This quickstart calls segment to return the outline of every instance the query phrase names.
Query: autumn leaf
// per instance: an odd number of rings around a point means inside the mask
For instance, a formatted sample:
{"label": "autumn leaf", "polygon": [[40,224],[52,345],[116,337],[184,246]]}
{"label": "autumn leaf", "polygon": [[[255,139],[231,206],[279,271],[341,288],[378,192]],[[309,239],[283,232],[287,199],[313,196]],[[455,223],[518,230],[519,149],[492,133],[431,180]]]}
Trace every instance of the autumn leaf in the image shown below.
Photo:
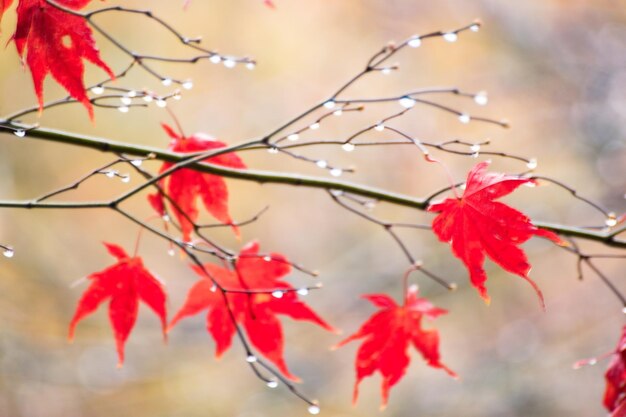
{"label": "autumn leaf", "polygon": [[[197,266],[192,267],[201,278],[191,289],[183,306],[171,322],[170,329],[183,318],[194,315],[207,310],[207,329],[216,343],[216,357],[219,358],[231,345],[236,330],[233,319],[244,328],[251,344],[289,379],[298,380],[289,371],[283,356],[284,342],[282,327],[276,315],[284,315],[293,319],[312,322],[329,331],[335,330],[299,299],[292,286],[280,279],[291,272],[291,267],[282,254],[272,253],[263,258],[258,255],[259,247],[256,242],[251,242],[242,249],[238,257],[233,271],[211,264],[206,264],[201,268]],[[222,288],[233,291],[249,290],[254,291],[274,291],[274,293],[228,293],[225,298],[223,293],[217,290],[209,276],[216,280]]]}
{"label": "autumn leaf", "polygon": [[[189,241],[193,230],[193,223],[197,220],[199,215],[196,200],[200,197],[208,212],[219,221],[225,224],[231,224],[232,220],[228,210],[228,191],[226,183],[222,177],[207,173],[198,172],[191,169],[181,169],[158,182],[159,186],[170,198],[175,203],[170,205],[181,227],[184,241]],[[171,139],[169,150],[180,153],[189,153],[204,152],[225,147],[225,143],[215,140],[206,134],[200,133],[187,137],[177,134],[168,124],[162,124],[162,126]],[[209,158],[202,161],[233,168],[246,169],[245,165],[239,157],[233,153],[228,153]],[[158,213],[163,215],[165,211],[164,196],[158,192],[148,196],[149,202]],[[160,169],[161,173],[172,167],[173,163],[165,162]],[[234,231],[238,235],[238,228],[233,226]]]}
{"label": "autumn leaf", "polygon": [[610,417],[622,417],[626,416],[626,325],[622,330],[622,334],[618,344],[612,356],[611,361],[605,374],[606,385],[603,402],[605,407],[612,413]]}
{"label": "autumn leaf", "polygon": [[124,363],[124,345],[136,321],[140,299],[160,317],[164,338],[166,334],[166,294],[162,283],[151,274],[144,266],[141,257],[129,257],[122,247],[108,243],[104,244],[111,255],[117,258],[118,262],[102,271],[87,276],[91,283],[80,299],[69,329],[69,339],[73,340],[76,326],[82,319],[91,314],[106,300],[110,300],[109,305],[109,316],[116,343],[119,360],[118,367]]}
{"label": "autumn leaf", "polygon": [[434,319],[448,312],[446,310],[435,307],[427,300],[417,296],[417,287],[411,286],[407,292],[404,305],[400,306],[391,298],[384,294],[371,294],[362,296],[380,309],[362,325],[358,331],[334,347],[338,348],[354,340],[365,339],[357,352],[356,361],[356,369],[357,379],[355,383],[353,395],[353,403],[357,402],[359,385],[364,378],[370,376],[376,371],[380,372],[383,379],[381,384],[382,398],[381,410],[385,408],[388,402],[390,389],[404,376],[410,361],[408,350],[411,344],[419,351],[429,366],[445,370],[449,375],[456,378],[458,376],[440,361],[439,350],[439,333],[435,330],[423,330],[422,325],[422,317]]}
{"label": "autumn leaf", "polygon": [[10,7],[13,1],[14,0],[0,0],[0,23],[1,23],[4,12]]}
{"label": "autumn leaf", "polygon": [[[84,18],[61,10],[51,5],[44,0],[20,0],[17,10],[18,17],[16,31],[13,38],[20,56],[30,68],[41,112],[43,108],[43,82],[49,72],[57,82],[67,90],[69,94],[87,108],[89,115],[93,120],[93,107],[90,101],[83,82],[84,68],[83,59],[88,60],[105,71],[112,78],[116,78],[108,65],[101,60],[92,32]],[[57,0],[58,4],[73,10],[80,10],[92,0]]]}
{"label": "autumn leaf", "polygon": [[535,227],[526,215],[502,203],[493,201],[508,194],[521,185],[534,183],[532,179],[496,173],[486,173],[489,162],[483,162],[476,165],[470,172],[467,178],[465,190],[460,198],[449,198],[439,203],[432,204],[427,211],[440,213],[434,220],[432,226],[434,232],[442,242],[451,244],[454,255],[463,261],[469,271],[472,285],[477,288],[482,298],[489,304],[490,299],[485,284],[487,277],[483,267],[484,260],[486,255],[505,270],[521,277],[530,283],[535,290],[543,307],[545,302],[539,288],[528,276],[531,267],[524,252],[518,246],[535,236],[547,238],[558,244],[563,243],[555,233]]}

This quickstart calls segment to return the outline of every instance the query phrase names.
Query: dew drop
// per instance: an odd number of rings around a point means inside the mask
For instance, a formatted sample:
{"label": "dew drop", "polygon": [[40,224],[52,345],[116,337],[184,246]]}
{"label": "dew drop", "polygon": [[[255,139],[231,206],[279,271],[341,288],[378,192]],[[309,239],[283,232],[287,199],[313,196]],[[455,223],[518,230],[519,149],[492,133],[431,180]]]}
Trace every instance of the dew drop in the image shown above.
{"label": "dew drop", "polygon": [[622,313],[626,314],[626,308],[625,306],[622,310]]}
{"label": "dew drop", "polygon": [[486,93],[484,92],[478,92],[474,97],[474,102],[479,105],[483,106],[487,104],[488,102],[488,97]]}
{"label": "dew drop", "polygon": [[333,114],[335,116],[341,116],[343,114],[343,110],[339,109],[339,110],[334,111]]}
{"label": "dew drop", "polygon": [[538,163],[536,159],[534,158],[533,158],[529,160],[526,165],[528,169],[534,170],[533,169],[537,168]]}
{"label": "dew drop", "polygon": [[119,108],[118,106],[118,111],[122,113],[128,113],[130,109],[128,106],[120,106]]}
{"label": "dew drop", "polygon": [[338,168],[335,168],[330,170],[330,174],[335,177],[339,177],[341,176],[343,172],[342,170]]}
{"label": "dew drop", "polygon": [[222,58],[218,55],[214,55],[209,58],[209,59],[211,63],[218,64],[222,61]]}
{"label": "dew drop", "polygon": [[380,123],[378,124],[373,128],[377,131],[380,132],[384,131],[385,127],[384,124]]}
{"label": "dew drop", "polygon": [[319,129],[320,125],[320,123],[316,122],[312,124],[308,127],[312,130],[316,130]]}
{"label": "dew drop", "polygon": [[471,120],[471,119],[470,115],[463,113],[464,114],[460,114],[458,118],[460,122],[464,124],[468,124]]}
{"label": "dew drop", "polygon": [[609,227],[615,227],[613,226],[617,225],[617,217],[615,213],[611,212],[612,213],[608,213],[607,218],[605,221],[606,226]]}
{"label": "dew drop", "polygon": [[480,154],[479,152],[475,152],[470,155],[474,158],[478,158]]}
{"label": "dew drop", "polygon": [[105,175],[109,178],[114,178],[116,176],[117,172],[112,170],[108,171],[106,171]]}
{"label": "dew drop", "polygon": [[170,248],[167,252],[169,256],[172,256],[172,258],[175,254],[175,250],[172,248]]}
{"label": "dew drop", "polygon": [[137,96],[137,92],[133,90],[132,90],[127,93],[127,96],[133,98]]}
{"label": "dew drop", "polygon": [[177,93],[172,96],[172,97],[174,100],[179,101],[183,98],[182,97],[180,93]]}
{"label": "dew drop", "polygon": [[330,109],[334,108],[336,105],[335,101],[331,100],[328,101],[324,103],[324,105],[325,108]]}
{"label": "dew drop", "polygon": [[408,45],[413,48],[418,48],[422,43],[421,39],[417,36],[415,36],[409,40]]}
{"label": "dew drop", "polygon": [[471,151],[474,152],[479,152],[481,149],[481,145],[477,144],[473,144],[470,148]]}
{"label": "dew drop", "polygon": [[282,298],[284,294],[283,291],[274,291],[273,293],[272,291],[272,296],[278,299]]}
{"label": "dew drop", "polygon": [[15,253],[13,249],[11,248],[7,248],[3,251],[3,255],[7,258],[11,258],[13,257]]}
{"label": "dew drop", "polygon": [[165,86],[167,87],[172,85],[172,79],[168,78],[163,78],[161,82],[163,86]]}
{"label": "dew drop", "polygon": [[182,88],[186,90],[190,90],[192,89],[194,85],[192,81],[191,80],[187,80],[189,81],[185,81],[182,85]]}
{"label": "dew drop", "polygon": [[213,284],[210,289],[211,292],[215,293],[217,290],[217,286],[214,284]]}
{"label": "dew drop", "polygon": [[165,214],[162,216],[162,220],[165,222],[169,222],[170,220],[170,218],[168,214]]}
{"label": "dew drop", "polygon": [[140,167],[142,165],[143,161],[144,160],[138,159],[136,159],[131,161],[131,164],[136,167]]}
{"label": "dew drop", "polygon": [[120,177],[120,178],[123,183],[129,183],[130,181],[130,175],[126,174],[125,174]]}
{"label": "dew drop", "polygon": [[268,153],[272,154],[276,154],[280,151],[277,150],[279,149],[275,147],[271,147],[268,149]]}
{"label": "dew drop", "polygon": [[591,358],[590,360],[589,358],[588,365],[592,366],[597,364],[597,359],[595,358]]}
{"label": "dew drop", "polygon": [[288,140],[293,141],[297,141],[299,139],[299,135],[295,133],[294,134],[290,134],[287,138]]}
{"label": "dew drop", "polygon": [[480,25],[478,24],[475,24],[471,25],[469,29],[473,32],[478,32],[480,29]]}
{"label": "dew drop", "polygon": [[443,34],[443,39],[448,42],[452,43],[458,40],[458,36],[457,33],[452,32],[448,32],[448,33]]}
{"label": "dew drop", "polygon": [[347,152],[351,152],[354,151],[355,147],[355,145],[351,143],[345,143],[342,145],[342,149]]}
{"label": "dew drop", "polygon": [[93,94],[99,95],[103,93],[104,91],[104,87],[100,86],[96,86],[90,89]]}
{"label": "dew drop", "polygon": [[20,130],[16,130],[13,132],[15,136],[21,138],[25,137],[26,133],[26,131],[21,129]]}
{"label": "dew drop", "polygon": [[120,99],[123,104],[127,106],[131,104],[132,103],[132,99],[130,97],[126,96],[125,96]]}
{"label": "dew drop", "polygon": [[415,100],[409,97],[404,97],[399,100],[399,104],[403,107],[406,108],[411,108],[415,106],[416,102]]}
{"label": "dew drop", "polygon": [[252,62],[250,62],[246,64],[246,68],[249,70],[254,70],[256,68],[256,64]]}
{"label": "dew drop", "polygon": [[271,256],[264,256],[263,259],[264,261],[269,262],[272,260]]}
{"label": "dew drop", "polygon": [[277,388],[278,386],[278,381],[274,380],[271,380],[266,383],[267,387],[272,388]]}
{"label": "dew drop", "polygon": [[312,405],[308,407],[308,410],[309,414],[314,415],[316,415],[320,413],[320,407],[316,405]]}
{"label": "dew drop", "polygon": [[255,363],[257,361],[257,357],[253,355],[249,355],[246,357],[246,361],[249,363]]}
{"label": "dew drop", "polygon": [[305,296],[309,294],[309,290],[306,288],[302,288],[297,290],[297,294],[302,295],[300,296]]}
{"label": "dew drop", "polygon": [[237,62],[231,59],[225,59],[223,62],[224,66],[227,68],[231,69],[235,67]]}
{"label": "dew drop", "polygon": [[157,99],[155,103],[156,103],[157,107],[164,108],[167,106],[167,102],[163,99]]}
{"label": "dew drop", "polygon": [[388,75],[392,72],[391,68],[387,67],[385,69],[384,67],[381,71],[383,75]]}
{"label": "dew drop", "polygon": [[327,161],[323,160],[318,160],[316,163],[316,165],[320,168],[324,169],[328,167]]}
{"label": "dew drop", "polygon": [[148,103],[153,101],[153,96],[149,94],[148,94],[143,97],[143,100]]}

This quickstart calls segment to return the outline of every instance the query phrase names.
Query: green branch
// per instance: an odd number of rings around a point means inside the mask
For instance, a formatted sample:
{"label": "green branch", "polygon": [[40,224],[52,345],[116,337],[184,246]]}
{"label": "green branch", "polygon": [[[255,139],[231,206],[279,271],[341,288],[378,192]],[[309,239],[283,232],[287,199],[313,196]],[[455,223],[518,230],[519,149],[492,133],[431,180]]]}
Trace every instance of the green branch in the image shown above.
{"label": "green branch", "polygon": [[[429,204],[426,200],[396,193],[385,190],[349,182],[294,174],[288,174],[265,171],[251,170],[239,170],[211,164],[195,162],[188,166],[198,171],[219,175],[224,177],[262,183],[284,184],[331,190],[338,190],[380,201],[425,211]],[[122,153],[139,157],[151,157],[158,160],[174,163],[179,163],[190,159],[193,155],[176,153],[151,147],[113,141],[101,138],[43,128],[26,130],[26,136],[33,139],[39,139],[113,153]],[[626,248],[626,240],[617,239],[612,233],[542,222],[533,222],[536,226],[563,235],[602,243],[613,247]],[[33,201],[0,201],[0,207],[27,208],[97,208],[108,207],[108,203],[40,203]],[[258,139],[247,143],[239,144],[226,148],[219,149],[219,153],[224,153],[258,143]],[[15,128],[3,127],[0,123],[0,131],[12,132]]]}

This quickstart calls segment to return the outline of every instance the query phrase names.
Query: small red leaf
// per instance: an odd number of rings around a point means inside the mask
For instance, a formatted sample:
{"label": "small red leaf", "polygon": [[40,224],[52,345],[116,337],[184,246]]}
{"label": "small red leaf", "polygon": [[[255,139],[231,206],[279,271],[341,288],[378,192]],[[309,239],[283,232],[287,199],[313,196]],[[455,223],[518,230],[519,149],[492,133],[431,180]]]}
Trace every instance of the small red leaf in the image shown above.
{"label": "small red leaf", "polygon": [[[220,357],[230,346],[236,330],[232,318],[245,329],[251,344],[264,356],[273,363],[288,379],[297,380],[289,371],[283,356],[284,341],[281,323],[275,315],[284,315],[296,320],[310,321],[329,331],[335,331],[303,302],[299,300],[291,285],[280,279],[292,270],[282,255],[274,253],[270,254],[270,260],[264,260],[258,254],[258,245],[254,242],[245,246],[237,260],[234,272],[212,264],[192,267],[201,277],[189,292],[185,303],[171,322],[170,329],[183,318],[194,315],[207,309],[207,329],[216,342],[216,357]],[[222,287],[232,291],[251,290],[284,290],[279,299],[267,293],[227,293],[228,307],[222,293],[215,288],[209,276],[216,280]]]}
{"label": "small red leaf", "polygon": [[440,362],[439,351],[439,336],[437,330],[425,330],[421,327],[423,315],[433,319],[448,312],[433,306],[428,300],[417,297],[417,288],[410,288],[404,306],[399,306],[389,296],[382,294],[372,294],[362,296],[381,309],[363,324],[358,331],[335,346],[336,349],[356,339],[365,339],[359,349],[356,358],[356,369],[357,379],[354,386],[353,403],[357,402],[359,383],[366,377],[370,376],[377,371],[382,375],[381,393],[382,397],[381,409],[385,408],[388,402],[389,390],[404,376],[410,361],[407,350],[411,344],[419,351],[429,366],[445,370],[448,374],[456,378],[456,374]]}
{"label": "small red leaf", "polygon": [[118,262],[102,271],[94,273],[89,276],[91,283],[79,301],[69,329],[69,339],[73,340],[76,326],[83,318],[92,313],[105,301],[110,299],[109,308],[109,318],[114,332],[119,360],[119,367],[124,363],[124,345],[137,319],[138,305],[139,299],[148,305],[157,315],[161,321],[164,337],[167,323],[166,312],[166,295],[163,285],[144,267],[141,257],[129,257],[121,247],[108,243],[104,243],[110,254],[117,258]]}
{"label": "small red leaf", "polygon": [[604,406],[613,413],[610,417],[621,417],[626,416],[626,329],[625,325],[622,330],[622,335],[612,357],[608,368],[605,373],[606,385],[603,402]]}
{"label": "small red leaf", "polygon": [[[55,7],[43,0],[20,0],[17,10],[18,18],[16,31],[12,38],[16,45],[18,53],[30,68],[38,101],[41,109],[43,108],[43,82],[49,72],[56,81],[68,91],[70,95],[85,106],[89,112],[89,116],[93,119],[93,107],[85,90],[83,79],[84,69],[83,58],[104,69],[111,78],[115,78],[110,68],[101,59],[91,30],[83,17],[71,14]],[[76,10],[80,9],[88,4],[91,0],[59,0],[59,5]]]}
{"label": "small red leaf", "polygon": [[[159,186],[170,197],[174,204],[169,204],[172,210],[181,226],[184,241],[190,241],[193,230],[193,224],[199,216],[196,200],[201,198],[206,210],[218,220],[225,224],[231,224],[232,220],[228,210],[228,192],[226,184],[223,178],[212,174],[197,172],[190,169],[180,169],[159,182]],[[196,153],[226,147],[225,143],[213,139],[207,135],[200,133],[187,137],[179,135],[167,124],[161,124],[171,140],[169,147],[171,151],[182,153]],[[206,162],[233,168],[246,169],[245,163],[234,153],[227,153],[203,160]],[[148,196],[148,200],[154,209],[162,216],[165,211],[165,204],[163,196],[158,192]],[[161,173],[172,167],[173,163],[165,162],[160,169]],[[233,229],[238,235],[238,228],[234,225]]]}
{"label": "small red leaf", "polygon": [[490,301],[485,284],[487,276],[483,268],[484,259],[486,255],[508,272],[514,273],[529,282],[535,290],[543,307],[544,303],[542,293],[535,283],[528,276],[531,267],[524,252],[518,247],[533,236],[539,236],[549,239],[558,244],[564,244],[554,232],[540,229],[533,225],[528,217],[522,213],[504,204],[494,200],[509,194],[521,185],[534,182],[530,179],[496,173],[487,173],[488,162],[483,162],[478,164],[469,172],[463,197],[457,198],[449,198],[439,203],[432,204],[427,211],[440,213],[434,220],[432,226],[434,232],[442,242],[451,244],[454,255],[463,261],[469,271],[472,285],[477,288],[481,296],[487,303]]}
{"label": "small red leaf", "polygon": [[0,0],[0,23],[1,23],[4,12],[10,7],[13,1],[14,0]]}

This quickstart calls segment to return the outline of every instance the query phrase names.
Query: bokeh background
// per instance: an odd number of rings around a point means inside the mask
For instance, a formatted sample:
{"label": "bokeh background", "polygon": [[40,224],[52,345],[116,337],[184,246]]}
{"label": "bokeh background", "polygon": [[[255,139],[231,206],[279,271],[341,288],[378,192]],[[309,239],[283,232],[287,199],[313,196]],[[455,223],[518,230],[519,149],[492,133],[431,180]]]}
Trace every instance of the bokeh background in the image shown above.
{"label": "bokeh background", "polygon": [[[195,0],[185,12],[180,1],[128,1],[124,5],[150,9],[189,36],[201,35],[206,45],[225,53],[254,56],[260,63],[255,71],[210,64],[157,66],[165,75],[193,79],[196,87],[170,106],[188,132],[204,131],[232,144],[267,132],[325,97],[363,67],[368,57],[388,41],[440,29],[454,29],[480,17],[485,26],[478,34],[466,33],[454,45],[437,38],[396,56],[401,70],[390,75],[372,74],[346,96],[369,97],[401,93],[411,88],[441,85],[491,93],[488,107],[477,107],[470,101],[447,98],[443,101],[472,113],[511,120],[511,130],[477,123],[462,126],[455,117],[421,106],[394,124],[423,139],[493,140],[492,148],[539,159],[538,173],[559,179],[618,213],[625,211],[626,165],[626,2],[618,0],[532,0],[517,2],[490,0],[276,0],[276,11],[265,7],[260,0]],[[251,374],[237,345],[219,362],[213,359],[213,343],[205,331],[203,314],[185,321],[170,334],[169,345],[162,344],[157,320],[144,306],[128,343],[125,368],[116,370],[116,357],[105,308],[80,324],[76,341],[68,345],[65,332],[83,285],[72,286],[77,280],[112,263],[100,242],[111,241],[132,248],[138,228],[108,211],[48,211],[0,210],[0,241],[16,247],[14,259],[0,259],[0,415],[10,417],[73,417],[134,416],[166,417],[223,416],[250,417],[307,415],[306,406],[281,387],[271,391]],[[328,348],[340,339],[311,325],[284,320],[287,360],[293,372],[303,378],[302,391],[321,401],[323,415],[337,417],[362,416],[600,416],[606,413],[601,404],[604,363],[577,371],[571,369],[576,360],[613,350],[624,320],[618,300],[589,272],[578,282],[574,257],[542,240],[524,245],[533,265],[532,276],[544,291],[548,310],[543,314],[531,286],[487,263],[492,304],[487,308],[467,282],[465,268],[428,231],[402,233],[414,254],[438,274],[460,285],[452,294],[422,276],[413,278],[426,296],[452,313],[437,320],[443,360],[463,377],[460,382],[426,366],[415,351],[406,377],[393,389],[388,410],[379,415],[379,376],[364,381],[357,407],[351,407],[355,343],[333,353]],[[349,335],[374,311],[358,294],[382,291],[401,298],[401,276],[407,265],[400,251],[382,230],[340,209],[320,190],[229,181],[232,214],[243,220],[268,204],[271,210],[256,223],[244,229],[241,243],[227,231],[216,232],[215,238],[234,249],[256,237],[264,249],[285,253],[289,258],[320,271],[324,289],[308,296],[307,301],[334,325]],[[28,199],[72,181],[112,157],[93,151],[2,134],[0,138],[0,199]],[[359,149],[349,154],[331,147],[307,150],[305,154],[359,169],[343,178],[421,197],[446,184],[443,172],[410,147]],[[163,148],[168,142],[158,123],[172,120],[162,108],[134,109],[128,114],[99,110],[92,125],[82,107],[74,105],[47,110],[38,121],[41,125]],[[604,218],[554,186],[522,189],[506,200],[538,219],[576,225],[602,225]],[[170,35],[146,19],[118,14],[99,18],[100,24],[135,51],[188,57]],[[178,309],[195,277],[178,256],[169,257],[165,243],[146,235],[140,251],[148,266],[168,283],[170,312]],[[22,69],[12,44],[0,52],[0,116],[35,103],[29,72]],[[393,106],[368,106],[364,113],[335,118],[308,138],[342,138],[398,108]],[[327,171],[263,151],[242,155],[250,167],[328,176]],[[63,198],[88,200],[110,198],[128,186],[102,176]],[[394,221],[428,222],[430,215],[380,204],[372,213]],[[119,85],[165,93],[171,91],[138,70]],[[126,65],[126,57],[97,35],[103,58],[118,71]],[[459,181],[477,160],[440,154]],[[624,262],[601,261],[601,269],[624,290]],[[152,214],[142,194],[127,207],[142,218]],[[518,161],[495,160],[492,168],[514,173],[525,169]],[[8,41],[16,21],[12,10],[3,21],[2,42]],[[47,99],[65,96],[52,81],[45,86]],[[87,80],[98,81],[103,73],[88,65]],[[291,282],[310,285],[310,278],[294,272]],[[605,250],[586,244],[590,251]]]}

